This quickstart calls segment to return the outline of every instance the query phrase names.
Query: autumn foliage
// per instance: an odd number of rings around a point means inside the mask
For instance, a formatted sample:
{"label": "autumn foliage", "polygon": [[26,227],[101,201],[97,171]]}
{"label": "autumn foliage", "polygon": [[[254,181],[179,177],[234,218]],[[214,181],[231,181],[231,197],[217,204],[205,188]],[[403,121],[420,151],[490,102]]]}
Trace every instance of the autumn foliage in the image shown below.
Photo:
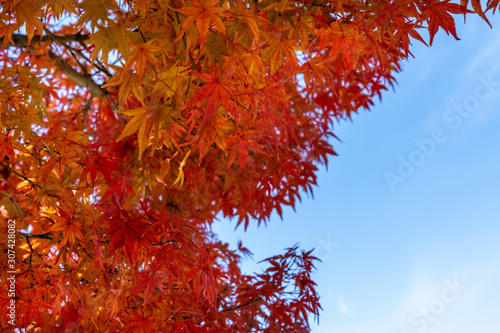
{"label": "autumn foliage", "polygon": [[[454,14],[477,13],[487,21],[483,8],[494,12],[500,1],[490,0],[482,8],[478,0],[458,4],[445,0],[303,0],[5,0],[0,3],[0,185],[1,282],[7,278],[7,219],[17,220],[16,327],[31,332],[309,332],[309,320],[320,313],[319,299],[311,275],[317,258],[294,245],[283,254],[268,258],[262,272],[247,276],[238,268],[242,257],[250,253],[241,245],[233,251],[207,228],[219,214],[234,219],[246,229],[249,223],[266,221],[274,210],[281,215],[283,206],[294,206],[302,193],[311,191],[318,165],[332,155],[333,122],[373,105],[373,99],[394,82],[393,76],[410,53],[411,42],[431,43],[440,28],[457,39]],[[2,332],[12,329],[2,306],[0,323]],[[5,292],[0,294],[1,304],[7,301]]]}

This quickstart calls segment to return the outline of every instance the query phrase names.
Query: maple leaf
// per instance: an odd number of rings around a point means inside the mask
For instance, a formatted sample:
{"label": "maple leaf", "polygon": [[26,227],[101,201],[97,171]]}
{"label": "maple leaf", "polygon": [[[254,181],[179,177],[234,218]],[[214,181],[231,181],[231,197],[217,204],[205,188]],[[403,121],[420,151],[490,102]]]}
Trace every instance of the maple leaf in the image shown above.
{"label": "maple leaf", "polygon": [[500,0],[488,0],[487,3],[487,10],[493,10],[493,13],[495,13],[495,11],[499,5],[500,1]]}
{"label": "maple leaf", "polygon": [[164,98],[168,98],[180,92],[183,85],[186,74],[187,67],[179,66],[171,66],[168,70],[163,72],[159,75],[154,87],[153,93],[159,96],[163,96]]}
{"label": "maple leaf", "polygon": [[428,20],[428,28],[430,36],[430,44],[431,46],[435,35],[440,27],[448,34],[452,34],[455,39],[460,40],[456,34],[455,21],[449,13],[458,14],[473,13],[460,5],[454,3],[450,3],[451,0],[446,0],[444,1],[433,1],[427,6],[425,8],[422,13],[423,17]]}
{"label": "maple leaf", "polygon": [[273,74],[281,67],[286,60],[292,61],[293,65],[298,67],[298,62],[296,54],[296,51],[303,52],[304,50],[301,46],[297,45],[294,41],[287,40],[280,38],[276,38],[269,41],[269,47],[263,57],[270,58],[270,73]]}
{"label": "maple leaf", "polygon": [[136,71],[140,82],[142,79],[145,69],[146,64],[154,66],[158,65],[155,54],[153,54],[162,50],[157,46],[151,45],[156,41],[151,40],[143,44],[133,44],[131,51],[128,54],[128,58],[127,62],[124,67],[124,70],[127,70],[133,67]]}
{"label": "maple leaf", "polygon": [[131,332],[149,333],[150,332],[152,333],[157,332],[156,324],[154,323],[154,319],[152,314],[147,315],[142,312],[138,310],[134,310],[129,316],[128,314],[126,329]]}
{"label": "maple leaf", "polygon": [[214,67],[211,68],[211,73],[201,73],[196,75],[204,81],[205,83],[196,93],[186,107],[203,100],[206,100],[206,105],[204,109],[204,113],[203,120],[199,128],[204,128],[205,125],[208,124],[215,113],[220,104],[222,104],[226,106],[228,110],[232,110],[233,108],[230,102],[230,81],[219,78],[218,70]]}
{"label": "maple leaf", "polygon": [[60,232],[63,236],[61,243],[61,247],[65,246],[67,242],[70,246],[75,244],[77,240],[83,240],[84,236],[82,232],[83,227],[83,223],[80,221],[75,221],[73,217],[65,211],[59,207],[58,211],[59,215],[55,215],[49,214],[47,216],[54,220],[55,224],[51,227],[50,231],[54,233],[54,237],[55,239]]}
{"label": "maple leaf", "polygon": [[[492,26],[482,9],[482,7],[480,1],[481,0],[472,0],[471,3],[472,3],[472,7],[476,13],[478,13],[483,20],[487,22],[490,27],[492,28]],[[468,0],[462,0],[461,2],[461,6],[467,8]],[[464,21],[465,19],[465,12],[464,14]]]}
{"label": "maple leaf", "polygon": [[73,3],[69,0],[54,0],[47,3],[48,6],[48,10],[52,11],[54,15],[56,18],[60,18],[64,13],[66,11],[76,15],[78,15],[76,8]]}
{"label": "maple leaf", "polygon": [[79,326],[82,319],[82,314],[80,310],[75,307],[71,305],[70,306],[64,307],[61,312],[62,324],[62,329],[63,327],[66,332],[72,332],[77,330]]}
{"label": "maple leaf", "polygon": [[52,305],[47,302],[43,300],[43,294],[42,290],[28,289],[24,292],[21,291],[24,289],[22,285],[17,284],[16,289],[19,298],[18,302],[18,306],[22,307],[25,310],[19,315],[22,326],[26,326],[31,321],[35,321],[43,325],[45,321],[41,311],[43,309],[53,309]]}
{"label": "maple leaf", "polygon": [[94,48],[91,54],[91,59],[95,60],[100,52],[104,63],[108,63],[109,54],[113,49],[117,49],[122,55],[127,55],[130,49],[128,42],[135,34],[129,30],[132,25],[128,22],[118,24],[114,24],[110,26],[103,26],[97,23],[98,30],[90,36],[89,43],[94,44]]}
{"label": "maple leaf", "polygon": [[161,292],[165,291],[163,287],[165,278],[168,274],[168,272],[160,271],[158,267],[150,269],[152,271],[141,272],[137,274],[142,279],[135,285],[134,291],[138,292],[144,290],[144,300],[143,305],[146,304],[152,295],[154,289],[157,288]]}
{"label": "maple leaf", "polygon": [[102,88],[119,85],[119,89],[118,100],[120,105],[124,105],[125,101],[129,98],[131,93],[142,104],[144,104],[144,94],[142,86],[139,79],[138,74],[134,73],[129,70],[125,70],[121,72],[114,75]]}
{"label": "maple leaf", "polygon": [[238,249],[245,257],[250,258],[252,257],[253,253],[249,250],[247,248],[243,247],[241,240],[238,240]]}
{"label": "maple leaf", "polygon": [[356,28],[351,24],[337,22],[333,23],[332,32],[330,36],[330,40],[333,45],[329,53],[330,59],[334,60],[341,55],[344,66],[347,70],[351,70],[355,69],[362,52],[367,50],[369,46],[368,40],[358,32]]}
{"label": "maple leaf", "polygon": [[6,135],[2,137],[0,137],[0,161],[2,161],[6,158],[11,161],[15,160],[15,154],[11,143],[8,136]]}
{"label": "maple leaf", "polygon": [[131,262],[136,262],[141,245],[144,241],[143,237],[149,225],[141,218],[133,218],[127,214],[124,218],[116,218],[112,220],[112,226],[107,230],[110,237],[110,251],[113,252],[120,248]]}
{"label": "maple leaf", "polygon": [[182,25],[178,36],[184,34],[195,22],[199,35],[200,33],[200,46],[203,46],[209,29],[212,23],[218,28],[220,33],[224,34],[226,30],[224,24],[220,18],[224,11],[224,9],[218,6],[219,0],[208,0],[204,1],[200,0],[194,0],[193,2],[194,6],[179,8],[175,10],[186,16],[186,18]]}
{"label": "maple leaf", "polygon": [[112,22],[108,14],[108,10],[118,10],[119,8],[115,1],[116,0],[85,0],[77,6],[82,9],[82,14],[77,21],[76,25],[80,25],[90,20],[91,24],[91,27],[93,31],[97,28],[100,23],[101,27],[105,26],[108,21]]}
{"label": "maple leaf", "polygon": [[100,155],[92,155],[90,158],[84,159],[81,163],[85,165],[85,167],[81,176],[84,179],[87,174],[90,174],[92,184],[96,179],[98,170],[104,177],[108,183],[112,183],[112,172],[116,170],[120,170],[120,166],[117,161],[113,160],[108,157]]}
{"label": "maple leaf", "polygon": [[40,18],[43,14],[41,8],[37,7],[39,6],[38,1],[34,0],[28,0],[24,1],[16,1],[13,10],[16,14],[17,23],[24,23],[28,39],[28,43],[29,45],[32,39],[35,34],[35,29],[37,29],[39,34],[42,34],[43,28],[44,26]]}

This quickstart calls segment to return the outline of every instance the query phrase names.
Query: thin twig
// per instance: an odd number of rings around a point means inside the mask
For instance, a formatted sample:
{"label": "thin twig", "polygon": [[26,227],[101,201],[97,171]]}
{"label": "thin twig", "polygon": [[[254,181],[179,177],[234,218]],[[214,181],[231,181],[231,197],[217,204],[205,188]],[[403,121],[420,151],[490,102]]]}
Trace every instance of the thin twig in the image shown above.
{"label": "thin twig", "polygon": [[47,239],[51,240],[53,239],[52,234],[51,232],[47,233],[35,235],[27,233],[24,233],[20,232],[20,234],[24,236],[24,237],[28,239],[29,238]]}
{"label": "thin twig", "polygon": [[229,308],[224,309],[219,312],[227,312],[237,310],[251,305],[257,302],[262,301],[262,298],[258,297],[244,304],[237,306]]}
{"label": "thin twig", "polygon": [[26,181],[30,183],[30,185],[35,186],[41,189],[43,188],[38,184],[29,179],[29,178],[18,172],[14,169],[10,167],[9,166],[2,163],[0,163],[0,167],[1,166],[5,168],[16,175],[22,178]]}

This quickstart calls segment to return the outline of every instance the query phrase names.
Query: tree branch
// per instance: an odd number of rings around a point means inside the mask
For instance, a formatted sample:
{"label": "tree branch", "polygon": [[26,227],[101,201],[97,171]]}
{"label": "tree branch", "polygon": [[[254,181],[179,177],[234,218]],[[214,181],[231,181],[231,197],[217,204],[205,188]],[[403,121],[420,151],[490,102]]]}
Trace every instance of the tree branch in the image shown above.
{"label": "tree branch", "polygon": [[260,301],[262,301],[262,298],[260,297],[258,297],[252,300],[247,303],[237,306],[220,310],[220,312],[227,312],[237,310],[248,306]]}
{"label": "tree branch", "polygon": [[0,163],[0,166],[8,170],[12,173],[22,178],[26,181],[33,187],[37,187],[41,189],[43,188],[38,184],[29,179],[29,178],[18,172],[14,169],[2,163]]}
{"label": "tree branch", "polygon": [[60,69],[72,80],[78,85],[86,88],[94,95],[98,97],[102,97],[107,94],[107,91],[105,90],[93,80],[90,76],[86,76],[82,74],[77,71],[72,67],[64,60],[49,50],[48,55],[50,59],[55,60]]}
{"label": "tree branch", "polygon": [[[28,47],[28,36],[19,34],[12,34],[12,42],[6,44],[5,46],[10,47]],[[55,35],[58,41],[65,42],[77,41],[77,42],[89,40],[89,35],[79,34],[67,34],[65,35]],[[53,40],[52,36],[46,36],[48,35],[42,36],[36,35],[32,38],[31,43],[52,42]],[[3,44],[3,36],[0,40],[0,44]]]}
{"label": "tree branch", "polygon": [[[51,40],[56,42],[60,45],[67,49],[75,59],[77,62],[76,57],[73,52],[75,52],[84,59],[90,64],[94,66],[100,71],[110,78],[113,76],[109,72],[97,59],[93,62],[88,57],[83,54],[82,50],[75,48],[65,42],[69,41],[64,38],[63,35],[61,39],[59,35],[54,35],[51,31],[44,27],[44,31],[46,34],[47,40],[50,41]],[[83,48],[87,48],[85,44],[82,40],[78,39],[77,41]]]}
{"label": "tree branch", "polygon": [[[63,59],[51,51],[49,49],[48,54],[50,59],[55,61],[57,65],[66,75],[70,79],[80,86],[87,88],[91,94],[97,97],[103,97],[108,93],[89,76],[79,73]],[[6,47],[27,47],[29,51],[34,51],[33,43],[48,42],[52,42],[54,38],[53,36],[34,36],[29,46],[28,43],[28,37],[25,35],[12,34],[12,43],[7,43]],[[87,40],[90,36],[77,34],[78,35],[58,35],[57,38],[60,41],[80,41]],[[3,38],[0,38],[0,43],[3,42]]]}

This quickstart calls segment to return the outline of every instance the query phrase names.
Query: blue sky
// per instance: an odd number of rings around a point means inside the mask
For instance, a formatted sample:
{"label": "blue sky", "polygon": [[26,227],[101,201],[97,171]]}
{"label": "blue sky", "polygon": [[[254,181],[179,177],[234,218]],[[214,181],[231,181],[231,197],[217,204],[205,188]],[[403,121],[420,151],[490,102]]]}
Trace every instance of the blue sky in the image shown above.
{"label": "blue sky", "polygon": [[490,17],[493,29],[476,17],[468,17],[466,25],[457,17],[460,42],[440,31],[431,48],[415,43],[413,53],[416,58],[405,62],[403,72],[396,76],[398,83],[394,91],[387,91],[371,111],[362,111],[353,117],[353,122],[342,121],[335,125],[334,132],[342,141],[333,144],[340,156],[330,159],[328,172],[321,168],[313,199],[305,195],[295,211],[286,208],[283,221],[274,215],[267,227],[252,225],[246,233],[241,228],[234,232],[235,221],[220,220],[213,228],[220,238],[235,247],[239,238],[254,254],[254,261],[245,261],[243,267],[247,272],[261,271],[256,262],[273,255],[283,253],[283,249],[299,242],[303,249],[316,248],[316,254],[324,261],[317,265],[315,276],[323,308],[319,325],[313,324],[313,333],[470,333],[497,333],[500,326],[500,190],[500,112],[500,23],[497,16]]}

